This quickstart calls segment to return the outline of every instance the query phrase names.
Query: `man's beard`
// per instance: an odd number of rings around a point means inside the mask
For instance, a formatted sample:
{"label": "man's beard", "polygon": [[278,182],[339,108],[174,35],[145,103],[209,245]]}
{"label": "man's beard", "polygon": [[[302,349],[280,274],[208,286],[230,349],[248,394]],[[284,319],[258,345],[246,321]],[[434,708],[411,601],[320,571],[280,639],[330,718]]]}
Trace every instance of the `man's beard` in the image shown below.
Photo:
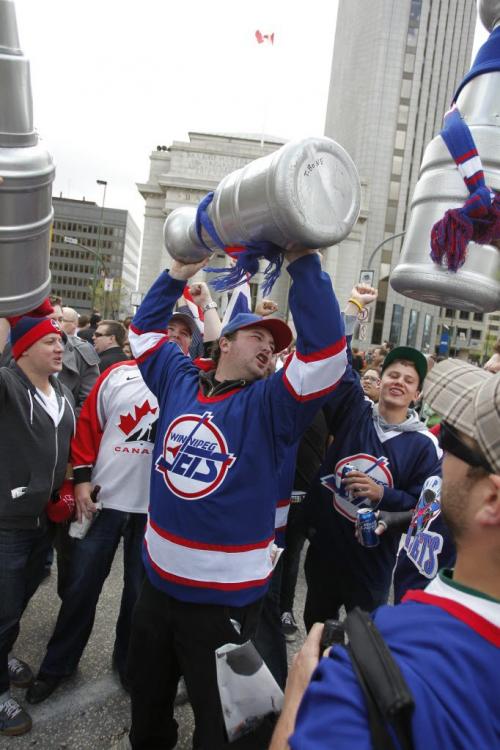
{"label": "man's beard", "polygon": [[469,495],[471,488],[471,481],[466,478],[459,481],[453,480],[443,481],[441,493],[441,512],[447,527],[455,543],[458,543],[467,529],[466,512],[467,503],[469,500]]}

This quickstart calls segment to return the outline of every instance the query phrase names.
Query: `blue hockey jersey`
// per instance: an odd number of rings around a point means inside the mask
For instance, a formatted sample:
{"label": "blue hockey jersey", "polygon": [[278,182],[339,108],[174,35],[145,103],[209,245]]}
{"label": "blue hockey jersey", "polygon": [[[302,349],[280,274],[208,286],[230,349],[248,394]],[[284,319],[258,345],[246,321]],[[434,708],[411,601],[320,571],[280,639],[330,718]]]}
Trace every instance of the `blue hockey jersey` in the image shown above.
{"label": "blue hockey jersey", "polygon": [[[328,400],[328,407],[331,414],[330,427],[334,440],[329,449],[324,463],[308,495],[307,502],[308,526],[316,531],[310,542],[324,559],[332,563],[332,574],[341,575],[348,572],[351,579],[357,579],[361,586],[380,591],[388,590],[396,558],[399,539],[397,535],[388,533],[381,536],[378,547],[367,548],[360,545],[355,538],[354,525],[358,509],[364,507],[393,511],[410,510],[416,506],[423,483],[429,476],[440,473],[441,451],[435,438],[419,421],[415,412],[410,412],[406,421],[398,425],[386,425],[378,413],[377,406],[364,396],[358,376],[349,366],[342,382]],[[352,497],[342,484],[343,470],[347,464],[370,475],[373,480],[384,486],[384,494],[378,506],[361,497]]]}
{"label": "blue hockey jersey", "polygon": [[[448,576],[442,573],[423,591],[409,592],[406,602],[396,607],[380,607],[373,618],[390,648],[414,697],[415,709],[412,720],[414,750],[452,750],[491,749],[500,747],[500,602],[455,584]],[[365,700],[346,651],[335,646],[328,657],[321,660],[307,689],[298,712],[295,730],[289,741],[291,750],[371,750],[372,746]]]}
{"label": "blue hockey jersey", "polygon": [[150,290],[134,318],[129,340],[145,381],[159,402],[160,413],[153,456],[149,515],[145,538],[144,563],[152,584],[183,601],[243,606],[265,595],[272,569],[271,551],[274,538],[276,501],[279,496],[278,476],[284,457],[345,371],[346,357],[343,325],[329,277],[322,272],[317,255],[307,255],[290,264],[288,270],[293,280],[289,300],[297,333],[297,350],[288,367],[272,376],[212,397],[204,395],[199,385],[198,370],[163,333],[173,307],[185,285],[164,272]]}
{"label": "blue hockey jersey", "polygon": [[410,524],[403,538],[398,555],[394,575],[394,603],[399,603],[408,589],[423,589],[437,574],[439,569],[454,567],[456,550],[441,513],[441,477],[435,476],[427,479],[424,483],[421,494]]}

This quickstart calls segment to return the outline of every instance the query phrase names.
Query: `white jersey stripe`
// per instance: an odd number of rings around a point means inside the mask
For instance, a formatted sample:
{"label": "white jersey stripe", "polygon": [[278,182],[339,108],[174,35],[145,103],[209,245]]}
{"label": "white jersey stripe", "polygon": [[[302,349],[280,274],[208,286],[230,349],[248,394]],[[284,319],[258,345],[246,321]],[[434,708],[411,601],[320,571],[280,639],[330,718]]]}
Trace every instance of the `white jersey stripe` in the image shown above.
{"label": "white jersey stripe", "polygon": [[347,361],[346,349],[331,357],[314,361],[303,362],[296,357],[292,358],[284,376],[288,383],[293,394],[299,398],[306,398],[322,392],[334,386],[344,374]]}
{"label": "white jersey stripe", "polygon": [[281,529],[286,526],[290,507],[290,503],[286,504],[288,505],[283,506],[279,506],[276,508],[275,521],[275,529]]}
{"label": "white jersey stripe", "polygon": [[227,552],[192,548],[174,542],[159,535],[151,526],[148,521],[145,537],[149,555],[153,563],[162,571],[169,575],[190,581],[195,585],[199,583],[210,582],[216,588],[219,583],[222,587],[226,584],[234,585],[243,584],[249,581],[260,581],[265,582],[272,570],[271,548],[272,550],[273,538],[266,547],[242,552]]}
{"label": "white jersey stripe", "polygon": [[161,340],[166,338],[165,332],[148,332],[140,334],[136,332],[130,326],[129,331],[129,341],[134,358],[138,359],[144,356],[148,351],[153,349]]}

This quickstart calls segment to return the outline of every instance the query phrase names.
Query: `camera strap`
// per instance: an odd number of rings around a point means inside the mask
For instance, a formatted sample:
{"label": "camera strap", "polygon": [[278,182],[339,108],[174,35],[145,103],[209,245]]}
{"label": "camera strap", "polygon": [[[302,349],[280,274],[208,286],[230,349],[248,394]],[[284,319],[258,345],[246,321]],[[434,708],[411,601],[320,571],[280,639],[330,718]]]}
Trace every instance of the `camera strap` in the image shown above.
{"label": "camera strap", "polygon": [[[371,735],[374,750],[396,750],[397,746],[402,750],[413,750],[411,723],[414,702],[412,694],[390,650],[369,614],[357,607],[349,612],[343,624],[349,641],[348,649],[354,670],[366,699]],[[398,739],[398,745],[394,743],[393,735]]]}

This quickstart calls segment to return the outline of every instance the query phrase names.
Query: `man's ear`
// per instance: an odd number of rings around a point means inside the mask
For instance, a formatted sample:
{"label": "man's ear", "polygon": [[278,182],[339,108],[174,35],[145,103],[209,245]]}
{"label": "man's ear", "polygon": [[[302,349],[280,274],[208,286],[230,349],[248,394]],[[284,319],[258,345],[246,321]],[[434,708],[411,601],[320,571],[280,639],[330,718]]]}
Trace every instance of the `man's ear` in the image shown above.
{"label": "man's ear", "polygon": [[226,353],[229,349],[230,344],[230,340],[224,336],[221,336],[219,340],[219,348],[221,353]]}
{"label": "man's ear", "polygon": [[477,518],[480,524],[484,526],[496,526],[500,528],[500,474],[490,474],[481,481],[481,490],[483,494],[482,502],[477,514]]}

